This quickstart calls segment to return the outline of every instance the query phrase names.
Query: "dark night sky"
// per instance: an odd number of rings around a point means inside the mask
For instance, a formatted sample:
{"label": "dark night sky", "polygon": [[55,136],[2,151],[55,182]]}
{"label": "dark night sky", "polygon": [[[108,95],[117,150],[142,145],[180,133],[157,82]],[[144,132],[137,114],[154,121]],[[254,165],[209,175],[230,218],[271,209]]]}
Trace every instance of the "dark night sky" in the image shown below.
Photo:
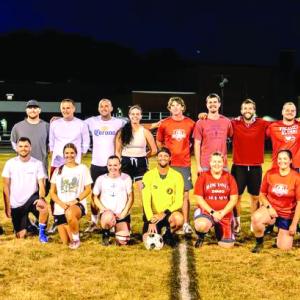
{"label": "dark night sky", "polygon": [[93,37],[100,41],[110,41],[136,49],[139,53],[155,48],[174,48],[182,55],[186,57],[196,57],[202,62],[246,64],[277,64],[280,49],[295,49],[297,54],[297,64],[300,65],[300,1],[295,0],[277,1],[243,1],[237,6],[240,1],[211,1],[211,4],[200,0],[194,1],[149,1],[137,0],[105,1],[73,0],[61,1],[3,0],[0,4],[0,30],[2,35],[17,30],[27,30],[36,32],[46,29],[53,29],[69,33],[76,33]]}

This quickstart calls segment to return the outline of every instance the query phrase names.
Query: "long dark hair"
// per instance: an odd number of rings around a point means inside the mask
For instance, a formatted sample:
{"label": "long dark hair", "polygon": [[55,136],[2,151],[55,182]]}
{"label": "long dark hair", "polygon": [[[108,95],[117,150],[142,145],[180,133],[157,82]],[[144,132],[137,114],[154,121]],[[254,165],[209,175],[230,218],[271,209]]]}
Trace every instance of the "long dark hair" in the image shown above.
{"label": "long dark hair", "polygon": [[[129,120],[120,130],[120,137],[122,145],[123,146],[129,145],[133,138],[133,132],[131,123]],[[140,106],[138,105],[132,105],[129,110],[129,114],[133,109],[137,109],[141,111],[142,114],[142,110]]]}

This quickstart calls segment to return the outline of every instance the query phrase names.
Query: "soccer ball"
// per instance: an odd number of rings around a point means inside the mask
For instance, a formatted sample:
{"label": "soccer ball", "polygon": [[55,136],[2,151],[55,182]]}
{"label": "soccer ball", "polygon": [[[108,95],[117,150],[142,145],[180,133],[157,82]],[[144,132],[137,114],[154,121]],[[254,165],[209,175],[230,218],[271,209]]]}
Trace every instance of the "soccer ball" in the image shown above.
{"label": "soccer ball", "polygon": [[160,234],[154,233],[148,233],[144,240],[144,244],[146,248],[146,249],[151,250],[158,250],[162,249],[163,245],[164,245],[162,236]]}

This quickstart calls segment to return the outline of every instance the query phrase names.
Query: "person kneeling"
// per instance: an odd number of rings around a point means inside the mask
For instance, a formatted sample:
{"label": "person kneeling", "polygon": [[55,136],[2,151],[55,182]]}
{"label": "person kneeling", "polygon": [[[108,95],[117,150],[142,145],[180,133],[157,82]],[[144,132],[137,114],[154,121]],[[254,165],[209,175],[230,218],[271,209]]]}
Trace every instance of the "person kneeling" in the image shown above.
{"label": "person kneeling", "polygon": [[291,169],[292,159],[292,153],[288,150],[279,150],[277,157],[277,162],[278,168],[274,168],[270,170],[265,174],[261,188],[260,199],[262,206],[252,215],[252,225],[256,239],[256,243],[252,251],[254,253],[258,253],[263,249],[264,234],[266,225],[271,225],[275,224],[278,228],[278,233],[276,245],[280,250],[290,250],[293,245],[293,241],[300,215],[300,176],[296,171]]}
{"label": "person kneeling", "polygon": [[157,233],[161,234],[162,228],[167,228],[163,237],[164,243],[173,247],[177,244],[173,233],[180,229],[183,224],[183,214],[178,210],[182,209],[183,202],[184,184],[183,178],[181,174],[170,167],[171,155],[169,149],[162,147],[157,154],[157,167],[149,171],[144,175],[143,180],[142,199],[144,211],[143,222],[144,220],[143,235],[144,240],[149,233]]}
{"label": "person kneeling", "polygon": [[69,249],[76,249],[80,246],[79,229],[79,219],[86,214],[87,208],[86,198],[90,193],[92,180],[88,168],[83,164],[77,164],[75,160],[77,154],[77,150],[75,145],[71,143],[64,145],[63,154],[66,163],[58,168],[56,168],[51,178],[51,182],[50,195],[54,202],[54,220],[58,227],[58,231],[61,239],[64,244],[69,244]]}
{"label": "person kneeling", "polygon": [[5,205],[5,212],[7,217],[12,219],[14,230],[17,238],[25,238],[27,233],[27,229],[30,223],[28,216],[31,212],[39,221],[39,239],[41,243],[48,243],[48,238],[45,233],[48,216],[48,212],[47,205],[44,199],[45,195],[45,187],[44,182],[47,177],[41,162],[31,156],[31,141],[26,137],[20,137],[17,143],[16,150],[19,156],[9,159],[5,165],[2,174],[4,185],[3,189]]}
{"label": "person kneeling", "polygon": [[116,243],[119,245],[126,245],[130,239],[130,221],[131,221],[129,212],[133,204],[132,189],[132,181],[129,175],[121,172],[121,163],[118,156],[111,156],[108,158],[107,165],[108,173],[98,177],[93,188],[94,200],[95,204],[100,211],[100,221],[103,235],[102,240],[102,245],[107,246],[109,245],[110,231],[113,227],[115,230]]}
{"label": "person kneeling", "polygon": [[216,152],[210,156],[210,170],[202,173],[198,178],[195,185],[195,193],[198,207],[195,212],[195,219],[194,223],[196,232],[198,236],[195,246],[197,248],[202,246],[204,239],[206,233],[214,226],[219,246],[226,248],[230,248],[234,246],[233,221],[233,211],[238,199],[238,192],[237,185],[232,175],[223,169],[224,167],[224,159],[222,153]]}

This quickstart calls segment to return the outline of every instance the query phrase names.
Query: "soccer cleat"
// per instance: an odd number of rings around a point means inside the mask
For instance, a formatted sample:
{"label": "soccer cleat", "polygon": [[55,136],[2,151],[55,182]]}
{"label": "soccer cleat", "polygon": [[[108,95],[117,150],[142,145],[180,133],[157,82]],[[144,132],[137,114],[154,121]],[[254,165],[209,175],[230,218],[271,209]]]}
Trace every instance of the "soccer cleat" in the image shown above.
{"label": "soccer cleat", "polygon": [[199,248],[203,246],[204,240],[203,238],[198,238],[196,241],[194,246],[196,247],[194,248]]}
{"label": "soccer cleat", "polygon": [[47,233],[49,234],[53,234],[57,231],[57,227],[56,223],[53,223],[50,229],[48,229]]}
{"label": "soccer cleat", "polygon": [[93,222],[90,222],[89,226],[86,228],[84,232],[87,233],[91,233],[97,230],[98,229],[97,225]]}
{"label": "soccer cleat", "polygon": [[183,231],[185,235],[189,235],[193,233],[193,230],[191,226],[189,225],[191,224],[185,223],[183,225]]}
{"label": "soccer cleat", "polygon": [[40,233],[39,236],[39,241],[42,243],[48,243],[48,237],[44,234]]}
{"label": "soccer cleat", "polygon": [[77,249],[78,247],[79,249],[80,244],[80,240],[75,240],[77,241],[71,241],[69,244],[69,248],[73,250]]}
{"label": "soccer cleat", "polygon": [[266,226],[264,233],[266,235],[267,234],[271,235],[274,231],[274,225],[270,225]]}
{"label": "soccer cleat", "polygon": [[262,251],[263,247],[263,243],[256,243],[254,247],[251,251],[253,253],[260,253]]}
{"label": "soccer cleat", "polygon": [[102,243],[100,243],[104,246],[109,246],[109,239],[110,241],[109,236],[103,234],[102,239]]}

